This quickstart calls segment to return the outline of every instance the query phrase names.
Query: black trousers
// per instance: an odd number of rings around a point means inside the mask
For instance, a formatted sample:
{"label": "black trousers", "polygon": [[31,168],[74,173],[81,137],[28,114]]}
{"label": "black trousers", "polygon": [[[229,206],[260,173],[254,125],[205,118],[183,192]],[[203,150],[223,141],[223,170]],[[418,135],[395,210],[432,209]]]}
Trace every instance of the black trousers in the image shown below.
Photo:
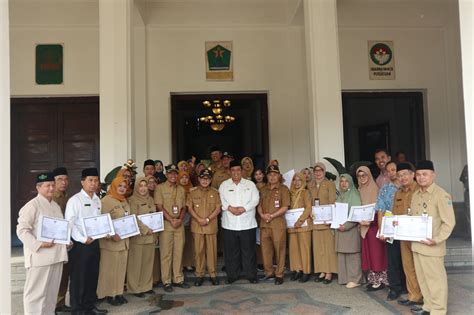
{"label": "black trousers", "polygon": [[399,293],[402,291],[406,290],[406,280],[401,258],[400,241],[394,240],[393,244],[387,243],[387,248],[388,268],[387,273],[389,285],[391,289]]}
{"label": "black trousers", "polygon": [[256,228],[247,230],[237,231],[223,229],[224,241],[224,249],[225,263],[227,276],[229,280],[238,280],[242,271],[248,280],[253,280],[257,278],[256,259]]}
{"label": "black trousers", "polygon": [[94,308],[97,297],[96,293],[98,280],[100,254],[99,243],[97,240],[88,245],[78,242],[74,242],[73,248],[69,251],[70,279],[70,303],[73,312],[79,312],[91,310]]}

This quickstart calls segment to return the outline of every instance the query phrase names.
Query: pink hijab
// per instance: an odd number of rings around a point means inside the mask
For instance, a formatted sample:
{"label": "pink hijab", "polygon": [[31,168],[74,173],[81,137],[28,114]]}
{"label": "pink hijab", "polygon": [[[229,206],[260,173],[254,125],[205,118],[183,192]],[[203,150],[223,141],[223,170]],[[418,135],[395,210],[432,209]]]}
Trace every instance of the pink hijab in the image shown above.
{"label": "pink hijab", "polygon": [[[369,168],[365,166],[360,166],[356,172],[356,177],[359,172],[365,173],[368,177],[368,182],[363,185],[359,185],[358,189],[360,194],[362,205],[373,204],[371,203],[376,203],[377,198],[379,189],[375,181],[374,180]],[[365,226],[361,225],[361,235],[363,239],[366,235],[369,228],[369,226]]]}

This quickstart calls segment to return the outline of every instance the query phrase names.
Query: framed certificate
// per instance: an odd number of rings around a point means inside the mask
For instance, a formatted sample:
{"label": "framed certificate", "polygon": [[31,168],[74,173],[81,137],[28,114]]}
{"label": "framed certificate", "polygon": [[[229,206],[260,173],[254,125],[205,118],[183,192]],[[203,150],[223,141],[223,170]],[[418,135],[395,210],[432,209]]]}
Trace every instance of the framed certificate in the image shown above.
{"label": "framed certificate", "polygon": [[331,224],[333,219],[334,205],[324,205],[322,206],[312,206],[313,222],[315,224]]}
{"label": "framed certificate", "polygon": [[82,222],[83,229],[87,237],[94,239],[98,239],[106,237],[108,235],[110,236],[115,235],[114,227],[109,213],[105,214],[99,215],[97,216],[83,217]]}
{"label": "framed certificate", "polygon": [[138,215],[138,219],[155,233],[155,232],[159,232],[164,230],[164,225],[163,214],[160,210],[160,212],[149,213],[149,214]]}
{"label": "framed certificate", "polygon": [[44,242],[52,242],[54,239],[54,243],[58,244],[62,244],[69,245],[71,241],[71,230],[69,227],[69,221],[64,219],[45,216],[41,214],[38,219],[37,232],[37,240]]}
{"label": "framed certificate", "polygon": [[394,234],[394,238],[398,240],[416,241],[425,240],[428,238],[432,238],[432,217],[430,216],[422,217],[424,216],[397,216],[398,225],[395,228]]}
{"label": "framed certificate", "polygon": [[[287,225],[287,228],[294,228],[294,226],[295,224],[303,213],[304,212],[304,208],[298,208],[289,210],[285,213],[285,217]],[[305,220],[301,227],[306,227],[307,225],[307,221]]]}
{"label": "framed certificate", "polygon": [[140,234],[139,230],[136,216],[133,214],[134,215],[130,215],[119,218],[112,221],[113,223],[114,229],[117,235],[119,235],[121,239],[124,239]]}
{"label": "framed certificate", "polygon": [[340,203],[336,202],[334,209],[333,215],[333,219],[330,228],[334,229],[338,229],[340,225],[344,224],[346,221],[347,223],[349,208],[347,203]]}
{"label": "framed certificate", "polygon": [[349,213],[348,220],[348,221],[355,222],[368,221],[372,221],[374,220],[375,210],[375,204],[368,204],[370,205],[358,206],[352,206]]}
{"label": "framed certificate", "polygon": [[382,219],[382,221],[380,229],[380,235],[381,235],[388,238],[389,237],[394,237],[395,231],[395,227],[393,226],[393,222],[396,221],[397,221],[398,216],[384,216]]}

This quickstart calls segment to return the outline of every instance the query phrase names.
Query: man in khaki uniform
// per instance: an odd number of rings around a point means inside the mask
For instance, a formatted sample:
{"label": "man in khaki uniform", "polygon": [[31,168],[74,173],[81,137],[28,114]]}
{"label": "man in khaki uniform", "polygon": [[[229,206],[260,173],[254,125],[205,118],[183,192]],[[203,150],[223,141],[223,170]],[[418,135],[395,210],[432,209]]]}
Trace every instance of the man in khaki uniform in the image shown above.
{"label": "man in khaki uniform", "polygon": [[446,314],[447,310],[448,294],[448,287],[446,271],[444,265],[444,257],[446,253],[446,240],[450,235],[455,225],[455,216],[451,196],[444,190],[434,183],[435,175],[433,163],[430,161],[421,161],[417,164],[416,173],[416,178],[419,188],[413,194],[411,205],[412,215],[417,216],[425,215],[432,217],[432,238],[418,242],[412,242],[412,248],[415,266],[416,274],[424,299],[424,303],[422,309],[417,306],[412,307],[412,312],[416,314]]}
{"label": "man in khaki uniform", "polygon": [[[393,215],[405,215],[409,214],[413,193],[419,188],[414,179],[414,172],[411,165],[407,163],[397,163],[397,178],[398,176],[400,186],[399,190],[395,193],[393,207],[392,211]],[[413,258],[413,254],[411,250],[411,241],[400,241],[400,246],[402,265],[406,280],[406,285],[408,293],[408,299],[402,298],[398,299],[398,303],[402,305],[411,306],[418,304],[422,304],[423,297],[416,276]]]}
{"label": "man in khaki uniform", "polygon": [[[284,215],[290,205],[290,193],[288,188],[280,183],[280,172],[278,166],[270,165],[267,170],[267,174],[268,184],[262,188],[260,202],[257,210],[261,218],[260,223],[261,246],[262,252],[265,275],[265,280],[275,277],[275,284],[279,285],[283,283],[284,270],[285,266],[286,246],[286,221]],[[274,255],[277,265],[275,273],[273,269],[273,261]]]}
{"label": "man in khaki uniform", "polygon": [[212,178],[211,187],[218,189],[221,183],[226,180],[230,178],[231,178],[230,170],[229,165],[230,167],[230,162],[234,159],[231,154],[227,153],[229,152],[224,152],[224,153],[222,157],[222,167],[218,168],[216,168]]}
{"label": "man in khaki uniform", "polygon": [[183,288],[189,288],[188,284],[184,282],[184,277],[182,269],[182,260],[185,238],[185,234],[183,220],[185,213],[186,194],[184,188],[177,184],[178,167],[173,164],[165,167],[166,173],[167,181],[157,186],[154,197],[156,206],[158,210],[163,212],[164,218],[164,231],[160,232],[159,236],[161,265],[161,278],[166,292],[173,292],[172,281],[174,285]]}
{"label": "man in khaki uniform", "polygon": [[192,217],[191,226],[191,231],[193,236],[196,267],[195,276],[196,274],[195,286],[201,286],[203,282],[203,278],[205,274],[205,262],[207,262],[207,267],[212,285],[219,285],[217,277],[216,267],[217,263],[217,234],[218,228],[217,223],[217,218],[221,210],[221,206],[220,197],[218,191],[210,186],[212,178],[212,172],[207,169],[203,169],[199,175],[199,186],[192,188],[189,194],[187,202],[188,210]]}
{"label": "man in khaki uniform", "polygon": [[42,173],[37,176],[36,187],[39,194],[20,209],[17,228],[17,234],[19,238],[23,243],[26,273],[26,279],[23,296],[24,314],[54,314],[62,272],[63,264],[68,261],[66,245],[56,244],[53,242],[43,242],[38,240],[36,236],[39,223],[39,216],[41,215],[63,219],[63,215],[58,204],[53,201],[53,197],[55,186],[54,178],[52,173]]}
{"label": "man in khaki uniform", "polygon": [[[53,199],[60,207],[64,217],[67,202],[70,196],[66,193],[68,186],[68,174],[67,169],[63,167],[60,167],[53,170],[53,174],[55,181],[55,191],[53,195]],[[71,308],[65,305],[65,299],[68,288],[69,280],[69,266],[66,262],[63,266],[62,275],[59,289],[57,302],[55,312],[70,312]]]}

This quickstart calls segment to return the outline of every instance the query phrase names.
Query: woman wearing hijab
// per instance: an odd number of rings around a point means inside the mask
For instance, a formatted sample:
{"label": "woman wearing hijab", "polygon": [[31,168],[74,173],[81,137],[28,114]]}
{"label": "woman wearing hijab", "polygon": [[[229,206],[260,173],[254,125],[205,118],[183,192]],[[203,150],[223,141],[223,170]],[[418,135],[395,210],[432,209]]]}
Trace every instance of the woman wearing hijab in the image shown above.
{"label": "woman wearing hijab", "polygon": [[127,198],[131,196],[133,192],[133,184],[132,182],[133,174],[131,170],[127,168],[121,168],[117,173],[115,177],[121,177],[125,179],[127,183],[127,190],[125,194],[126,199]]}
{"label": "woman wearing hijab", "polygon": [[[293,273],[290,280],[295,281],[299,279],[299,282],[303,283],[309,281],[311,270],[311,253],[312,221],[311,217],[312,207],[311,197],[309,192],[306,188],[306,182],[304,174],[299,172],[294,175],[292,180],[290,192],[290,209],[304,208],[304,211],[298,219],[293,228],[288,228],[289,242],[289,251],[290,269]],[[306,227],[302,225],[306,223]]]}
{"label": "woman wearing hijab", "polygon": [[241,160],[242,172],[242,178],[249,180],[252,180],[252,175],[254,168],[253,162],[251,158],[249,157],[245,157]]}
{"label": "woman wearing hijab", "polygon": [[[378,220],[374,220],[370,222],[361,222],[362,250],[362,270],[367,273],[368,284],[367,289],[369,291],[374,291],[382,289],[388,284],[387,275],[387,265],[388,265],[386,253],[385,243],[378,239],[376,236],[378,229]],[[372,204],[376,203],[378,192],[379,190],[368,167],[362,166],[357,169],[356,173],[362,205]]]}
{"label": "woman wearing hijab", "polygon": [[[362,280],[361,259],[360,251],[361,251],[361,239],[358,228],[358,223],[348,221],[340,225],[336,232],[335,238],[336,242],[336,249],[338,261],[338,284],[346,284],[346,288],[354,288],[359,286]],[[361,205],[361,201],[359,193],[355,188],[353,180],[351,176],[347,174],[340,174],[339,190],[340,194],[336,201],[340,203],[344,203],[348,204],[348,208]]]}
{"label": "woman wearing hijab", "polygon": [[[115,235],[105,238],[99,240],[100,252],[99,276],[98,280],[97,295],[99,299],[106,298],[108,303],[115,306],[124,304],[128,302],[123,296],[123,294],[128,257],[129,239],[122,240],[116,233]],[[122,177],[116,177],[112,182],[108,194],[102,200],[101,214],[109,213],[113,220],[129,215],[130,208],[125,196],[128,187],[126,179]]]}
{"label": "woman wearing hijab", "polygon": [[[328,284],[332,282],[332,273],[337,273],[337,258],[335,250],[335,240],[333,232],[330,229],[330,224],[314,224],[312,235],[313,250],[314,272],[320,274],[314,281]],[[336,200],[336,188],[334,182],[329,180],[325,177],[326,169],[325,165],[321,162],[315,163],[314,172],[314,179],[310,186],[309,190],[311,194],[313,205],[325,205],[334,204]]]}
{"label": "woman wearing hijab", "polygon": [[166,177],[163,171],[164,171],[164,167],[162,161],[160,160],[155,160],[155,173],[154,175],[157,180],[157,182],[158,184],[163,183],[166,181]]}
{"label": "woman wearing hijab", "polygon": [[[190,222],[191,216],[187,211],[186,213],[183,224],[185,228],[185,242],[182,261],[183,268],[187,271],[192,272],[195,270],[193,266],[194,266],[194,249],[192,233],[190,227]],[[185,190],[186,194],[186,199],[188,198],[189,192],[193,186],[191,182],[190,183],[190,178],[188,172],[183,170],[179,171],[177,180],[178,184],[182,186]],[[187,164],[187,162],[183,161],[182,162]],[[178,166],[179,169],[179,163]]]}
{"label": "woman wearing hijab", "polygon": [[[130,242],[129,255],[127,269],[127,292],[133,294],[138,297],[144,297],[144,293],[152,293],[153,279],[153,269],[155,245],[155,238],[152,230],[138,220],[140,234],[130,238]],[[153,175],[148,177],[138,177],[135,183],[133,195],[129,198],[130,214],[141,215],[156,212],[156,208],[153,197],[150,196],[148,186],[150,177],[154,179]]]}

